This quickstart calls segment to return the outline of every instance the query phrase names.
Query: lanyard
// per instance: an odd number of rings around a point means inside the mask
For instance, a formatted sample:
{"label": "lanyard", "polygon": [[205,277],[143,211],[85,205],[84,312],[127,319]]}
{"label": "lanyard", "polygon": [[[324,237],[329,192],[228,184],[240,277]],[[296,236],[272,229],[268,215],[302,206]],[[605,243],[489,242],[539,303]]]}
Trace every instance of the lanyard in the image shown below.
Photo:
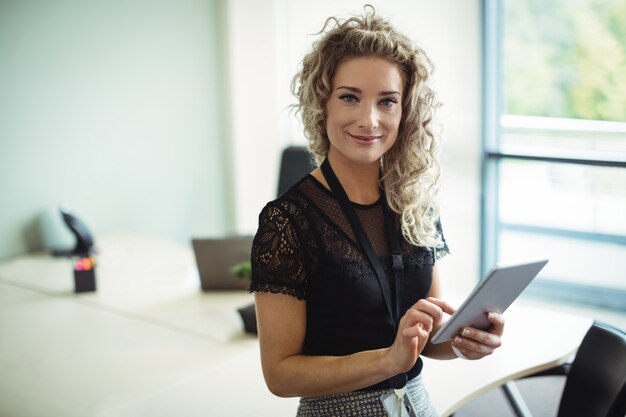
{"label": "lanyard", "polygon": [[[401,316],[400,305],[400,284],[404,276],[404,266],[401,247],[401,234],[395,226],[395,222],[385,197],[383,197],[383,209],[385,221],[392,257],[392,268],[395,285],[395,304],[391,294],[391,286],[385,274],[381,261],[376,255],[371,243],[348,198],[346,192],[333,171],[327,157],[321,165],[321,170],[333,193],[338,200],[362,249],[365,253],[376,274],[388,312],[394,325],[394,333],[391,340],[393,342]],[[406,385],[406,374],[400,374],[390,378],[390,385],[394,388]]]}
{"label": "lanyard", "polygon": [[372,245],[359,219],[342,186],[331,167],[327,158],[321,165],[321,170],[333,193],[338,200],[362,249],[365,253],[371,265],[374,269],[382,291],[388,313],[392,320],[396,329],[400,318],[399,283],[403,276],[404,268],[401,247],[401,235],[395,226],[395,222],[388,206],[385,198],[383,198],[383,209],[392,258],[392,268],[395,284],[395,304],[391,294],[391,286],[385,274],[382,263],[376,255]]}

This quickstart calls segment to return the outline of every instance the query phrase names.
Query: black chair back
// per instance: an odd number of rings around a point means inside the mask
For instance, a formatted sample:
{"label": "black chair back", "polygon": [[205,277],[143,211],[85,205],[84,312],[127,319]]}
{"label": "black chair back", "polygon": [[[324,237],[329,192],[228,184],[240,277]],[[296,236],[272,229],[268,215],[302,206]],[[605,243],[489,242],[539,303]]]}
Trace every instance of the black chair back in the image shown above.
{"label": "black chair back", "polygon": [[309,173],[316,168],[316,166],[305,147],[297,146],[292,146],[285,149],[282,154],[279,175],[278,192],[278,196],[282,195],[285,192],[293,185]]}
{"label": "black chair back", "polygon": [[582,416],[587,417],[624,417],[626,413],[626,333],[609,325],[596,321],[587,333],[580,346],[570,370],[560,403],[558,417]]}

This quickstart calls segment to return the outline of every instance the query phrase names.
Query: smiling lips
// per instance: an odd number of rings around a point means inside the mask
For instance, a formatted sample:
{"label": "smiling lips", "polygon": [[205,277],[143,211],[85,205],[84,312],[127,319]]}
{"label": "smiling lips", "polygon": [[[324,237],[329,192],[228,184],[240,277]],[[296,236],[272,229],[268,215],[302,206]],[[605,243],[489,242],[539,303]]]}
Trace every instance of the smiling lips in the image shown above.
{"label": "smiling lips", "polygon": [[350,134],[351,137],[357,142],[361,144],[367,144],[365,145],[373,144],[376,140],[381,138],[381,136],[370,136],[354,135]]}

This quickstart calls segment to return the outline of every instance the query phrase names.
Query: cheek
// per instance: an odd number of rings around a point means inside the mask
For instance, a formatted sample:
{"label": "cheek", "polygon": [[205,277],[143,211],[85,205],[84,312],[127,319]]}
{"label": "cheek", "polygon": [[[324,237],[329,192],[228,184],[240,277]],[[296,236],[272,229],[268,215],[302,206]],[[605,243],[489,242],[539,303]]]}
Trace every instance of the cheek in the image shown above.
{"label": "cheek", "polygon": [[333,115],[328,114],[326,121],[326,129],[330,137],[331,132],[340,132],[349,122],[349,118],[345,117],[345,114],[336,111],[331,113]]}
{"label": "cheek", "polygon": [[398,138],[401,119],[401,114],[391,116],[387,121],[387,131],[389,134],[389,138],[392,139],[388,144],[389,148],[393,147],[397,141]]}
{"label": "cheek", "polygon": [[389,131],[393,131],[397,132],[399,129],[402,114],[399,112],[394,114],[390,114],[388,118],[387,119],[387,126],[389,130]]}
{"label": "cheek", "polygon": [[327,116],[326,121],[325,119],[326,131],[328,136],[331,140],[333,137],[332,131],[333,132],[335,128],[335,118],[331,116]]}

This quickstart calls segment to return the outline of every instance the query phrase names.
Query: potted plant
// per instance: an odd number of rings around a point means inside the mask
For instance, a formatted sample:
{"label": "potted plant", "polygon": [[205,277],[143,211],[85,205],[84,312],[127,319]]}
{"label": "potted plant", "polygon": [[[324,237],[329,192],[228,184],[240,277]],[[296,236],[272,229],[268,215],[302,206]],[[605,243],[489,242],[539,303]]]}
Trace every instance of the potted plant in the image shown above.
{"label": "potted plant", "polygon": [[[255,306],[253,302],[252,304],[242,307],[237,310],[243,321],[245,333],[257,334],[256,315]],[[230,272],[233,276],[239,279],[247,280],[251,279],[251,261],[243,261],[231,267]]]}

